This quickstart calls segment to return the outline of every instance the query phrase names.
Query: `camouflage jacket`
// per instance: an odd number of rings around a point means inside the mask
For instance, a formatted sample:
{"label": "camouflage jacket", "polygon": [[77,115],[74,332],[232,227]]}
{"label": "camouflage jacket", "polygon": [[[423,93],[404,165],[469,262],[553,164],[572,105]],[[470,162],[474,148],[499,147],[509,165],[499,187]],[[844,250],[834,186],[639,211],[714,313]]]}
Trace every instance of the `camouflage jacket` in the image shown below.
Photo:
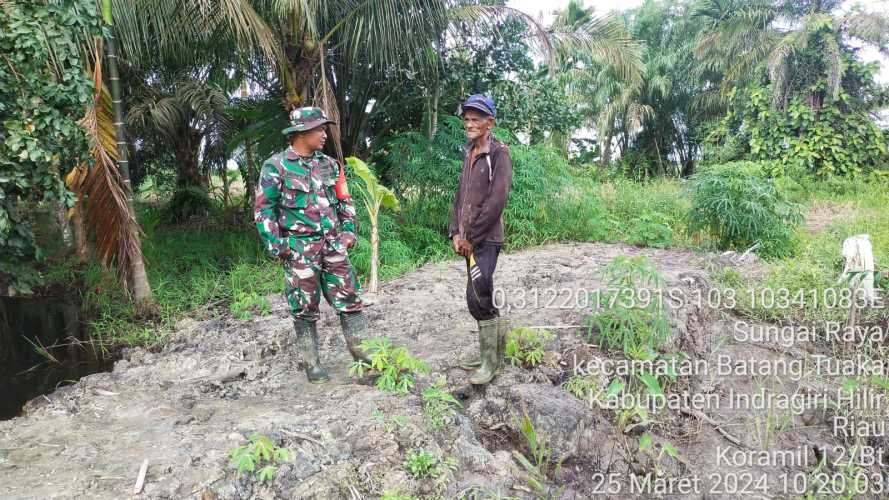
{"label": "camouflage jacket", "polygon": [[345,252],[345,247],[338,237],[343,233],[351,233],[352,238],[356,236],[356,212],[351,199],[339,200],[336,196],[334,187],[339,173],[338,166],[334,159],[318,151],[308,158],[300,156],[291,148],[272,156],[263,163],[256,190],[254,217],[259,233],[265,241],[270,252],[277,257],[286,252],[283,245],[288,244],[293,252],[300,253],[308,247],[326,241],[337,251]]}

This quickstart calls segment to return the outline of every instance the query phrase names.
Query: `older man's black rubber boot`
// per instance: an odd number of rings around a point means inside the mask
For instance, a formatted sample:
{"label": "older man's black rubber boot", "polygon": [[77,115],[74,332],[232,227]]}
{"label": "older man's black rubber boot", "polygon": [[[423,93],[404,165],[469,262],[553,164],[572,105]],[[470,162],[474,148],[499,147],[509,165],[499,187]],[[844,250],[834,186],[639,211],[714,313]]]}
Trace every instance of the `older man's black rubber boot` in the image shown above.
{"label": "older man's black rubber boot", "polygon": [[358,311],[359,312],[343,313],[339,315],[342,329],[348,349],[354,360],[363,362],[369,365],[371,364],[371,359],[367,354],[360,346],[361,342],[365,339],[365,332],[367,328],[367,324],[366,319],[362,312]]}
{"label": "older man's black rubber boot", "polygon": [[489,383],[492,380],[500,366],[500,362],[498,350],[499,339],[498,330],[499,318],[496,317],[491,319],[478,321],[481,365],[470,377],[469,382],[475,385],[481,385]]}
{"label": "older man's black rubber boot", "polygon": [[297,338],[297,342],[302,354],[306,375],[309,382],[317,384],[323,383],[329,381],[330,377],[326,371],[320,366],[320,359],[318,351],[318,343],[316,322],[298,319],[294,319],[294,326]]}

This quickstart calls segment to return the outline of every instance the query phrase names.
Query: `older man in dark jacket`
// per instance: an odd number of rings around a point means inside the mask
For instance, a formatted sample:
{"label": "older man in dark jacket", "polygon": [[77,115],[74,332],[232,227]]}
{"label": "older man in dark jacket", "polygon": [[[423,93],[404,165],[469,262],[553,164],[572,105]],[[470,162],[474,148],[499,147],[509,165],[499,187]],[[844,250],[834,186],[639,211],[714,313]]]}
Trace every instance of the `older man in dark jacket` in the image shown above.
{"label": "older man in dark jacket", "polygon": [[477,368],[470,378],[472,384],[486,384],[493,378],[501,363],[505,344],[506,323],[493,302],[493,277],[499,253],[504,240],[503,214],[512,180],[512,164],[508,146],[493,138],[491,132],[494,126],[496,115],[495,105],[489,97],[479,94],[470,96],[462,106],[461,112],[468,141],[464,149],[464,161],[458,189],[455,198],[449,226],[449,236],[452,240],[455,251],[467,259],[467,302],[470,314],[478,321],[481,360],[460,365],[468,369]]}

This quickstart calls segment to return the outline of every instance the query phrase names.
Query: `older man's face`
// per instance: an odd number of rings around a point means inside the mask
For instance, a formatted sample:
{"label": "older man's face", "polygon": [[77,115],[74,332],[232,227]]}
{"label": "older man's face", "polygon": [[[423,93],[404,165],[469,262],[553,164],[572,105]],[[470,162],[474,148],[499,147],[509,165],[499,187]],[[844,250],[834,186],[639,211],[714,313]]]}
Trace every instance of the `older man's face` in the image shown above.
{"label": "older man's face", "polygon": [[472,109],[467,109],[463,115],[463,120],[464,128],[466,133],[467,139],[471,141],[484,136],[486,132],[492,130],[494,123],[493,117]]}

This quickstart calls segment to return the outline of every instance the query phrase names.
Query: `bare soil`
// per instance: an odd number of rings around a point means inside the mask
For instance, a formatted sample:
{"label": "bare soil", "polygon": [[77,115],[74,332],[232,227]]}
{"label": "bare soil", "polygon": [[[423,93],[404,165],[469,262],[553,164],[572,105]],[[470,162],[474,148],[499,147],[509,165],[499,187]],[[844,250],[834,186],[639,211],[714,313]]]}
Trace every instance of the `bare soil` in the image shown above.
{"label": "bare soil", "polygon": [[[280,296],[271,296],[272,314],[243,322],[226,315],[204,320],[184,319],[161,351],[127,350],[112,372],[95,374],[28,404],[25,416],[0,423],[0,498],[119,498],[131,496],[141,462],[149,463],[141,498],[261,499],[282,498],[379,498],[384,491],[397,490],[421,498],[493,498],[497,495],[536,499],[514,451],[530,456],[516,419],[527,411],[554,459],[563,458],[560,474],[550,473],[549,482],[561,490],[561,498],[655,498],[658,494],[630,489],[634,477],[700,478],[702,491],[669,495],[673,498],[796,498],[801,495],[782,493],[782,475],[809,474],[817,462],[817,447],[839,443],[831,436],[826,414],[776,415],[723,408],[706,412],[663,411],[642,426],[632,419],[620,423],[618,412],[590,405],[561,388],[579,362],[623,356],[587,343],[583,320],[590,310],[565,299],[603,287],[596,271],[618,255],[647,255],[672,286],[691,297],[712,290],[707,278],[709,270],[738,262],[730,257],[602,244],[549,245],[501,257],[494,281],[514,307],[509,316],[513,326],[545,326],[555,333],[543,363],[534,369],[506,366],[487,387],[473,387],[458,362],[477,353],[476,325],[465,309],[465,268],[462,260],[431,264],[385,284],[366,306],[372,334],[386,336],[428,363],[431,373],[417,378],[417,386],[405,397],[382,392],[369,382],[348,377],[349,359],[334,312],[325,305],[319,325],[323,361],[334,377],[327,385],[310,385],[297,367],[298,357],[286,304]],[[691,359],[792,359],[809,355],[818,346],[784,348],[772,343],[740,343],[731,338],[735,312],[692,301],[670,309],[672,337],[665,350],[685,352]],[[788,377],[720,376],[681,377],[669,390],[706,394],[752,393],[764,387],[775,392],[819,391],[837,381],[821,379],[792,380]],[[258,431],[294,454],[269,484],[237,475],[225,455]],[[463,406],[442,430],[433,430],[423,416],[421,391],[442,375]],[[810,464],[784,467],[725,464],[716,459],[719,447],[735,450],[802,450]],[[406,455],[420,449],[456,460],[457,470],[447,474],[438,493],[433,479],[412,479],[402,466]],[[761,478],[769,491],[749,489],[740,494],[712,488],[714,481],[735,474]],[[655,454],[639,452],[639,437],[646,433],[654,438]],[[666,440],[679,450],[678,460],[660,453]],[[396,415],[407,418],[403,427],[390,424]],[[608,476],[618,480],[620,488],[608,488]],[[385,415],[385,423],[374,417],[376,410]]]}

